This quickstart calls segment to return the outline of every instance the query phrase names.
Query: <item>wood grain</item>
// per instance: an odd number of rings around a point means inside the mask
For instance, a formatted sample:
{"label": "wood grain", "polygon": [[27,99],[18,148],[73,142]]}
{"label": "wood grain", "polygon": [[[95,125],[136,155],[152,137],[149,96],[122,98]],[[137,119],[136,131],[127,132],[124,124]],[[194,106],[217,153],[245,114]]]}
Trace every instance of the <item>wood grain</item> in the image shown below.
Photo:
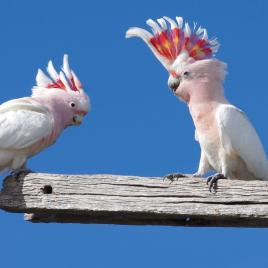
{"label": "wood grain", "polygon": [[204,179],[200,178],[182,178],[170,184],[170,182],[158,177],[147,177],[112,175],[68,175],[31,173],[18,180],[8,176],[4,181],[2,190],[0,194],[0,208],[10,212],[26,213],[24,219],[34,222],[86,223],[127,224],[131,225],[212,226],[253,227],[268,227],[268,182],[263,181],[221,180],[216,194],[210,193]]}

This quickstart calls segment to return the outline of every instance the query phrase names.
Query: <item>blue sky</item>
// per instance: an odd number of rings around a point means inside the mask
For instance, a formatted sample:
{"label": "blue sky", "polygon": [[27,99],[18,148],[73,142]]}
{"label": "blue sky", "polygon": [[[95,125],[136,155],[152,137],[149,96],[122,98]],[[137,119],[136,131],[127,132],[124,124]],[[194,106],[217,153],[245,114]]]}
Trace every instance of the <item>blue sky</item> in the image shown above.
{"label": "blue sky", "polygon": [[[210,36],[217,36],[222,45],[216,57],[228,63],[228,74],[225,84],[226,95],[231,102],[245,111],[255,126],[268,153],[268,125],[266,121],[268,98],[267,72],[268,55],[266,50],[268,17],[268,5],[266,1],[178,1],[91,1],[0,1],[0,30],[1,34],[0,51],[1,88],[0,101],[29,95],[34,84],[37,68],[45,67],[50,57],[59,68],[64,53],[69,53],[72,66],[84,84],[92,102],[92,111],[80,128],[68,128],[55,145],[30,160],[29,165],[34,171],[57,173],[103,173],[159,176],[176,171],[191,173],[197,170],[199,158],[199,146],[194,140],[194,128],[186,106],[175,98],[168,89],[166,72],[141,40],[124,40],[125,31],[131,26],[144,26],[147,18],[158,18],[166,15],[171,17],[182,16],[189,22],[195,21],[207,28]],[[199,228],[134,226],[59,224],[33,224],[24,222],[22,215],[0,212],[0,267],[136,267],[268,267],[267,249],[268,229]]]}

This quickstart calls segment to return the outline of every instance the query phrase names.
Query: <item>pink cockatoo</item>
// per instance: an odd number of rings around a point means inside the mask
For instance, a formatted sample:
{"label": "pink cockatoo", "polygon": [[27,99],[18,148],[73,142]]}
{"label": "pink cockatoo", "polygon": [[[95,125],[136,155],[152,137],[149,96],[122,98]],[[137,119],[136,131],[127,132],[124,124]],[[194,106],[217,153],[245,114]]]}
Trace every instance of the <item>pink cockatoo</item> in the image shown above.
{"label": "pink cockatoo", "polygon": [[[216,189],[218,179],[224,178],[237,179],[259,179],[268,180],[268,162],[261,142],[254,128],[243,112],[236,107],[230,104],[224,95],[224,90],[222,85],[226,71],[226,64],[212,57],[218,49],[219,45],[216,39],[209,41],[206,29],[199,27],[195,24],[192,30],[187,22],[184,25],[182,17],[176,17],[176,22],[168,17],[157,19],[157,22],[150,19],[146,22],[152,29],[153,34],[141,28],[130,28],[126,33],[127,38],[134,37],[138,37],[142,38],[169,73],[168,85],[176,95],[187,104],[195,126],[195,138],[199,142],[201,149],[201,156],[198,171],[193,175],[199,177],[212,170],[218,172],[214,175],[209,177],[207,181],[210,191]],[[172,180],[183,175],[181,174],[171,174],[166,177]]]}
{"label": "pink cockatoo", "polygon": [[46,75],[39,68],[36,78],[37,85],[33,87],[31,97],[26,97],[8,101],[0,105],[0,171],[11,170],[13,175],[17,178],[22,173],[27,173],[26,162],[28,158],[38,153],[55,142],[63,130],[67,127],[73,125],[79,125],[82,121],[83,117],[89,112],[90,103],[89,98],[83,89],[82,85],[74,72],[70,69],[68,61],[68,55],[64,55],[62,70],[58,74],[50,60],[48,64],[47,71],[51,78]]}

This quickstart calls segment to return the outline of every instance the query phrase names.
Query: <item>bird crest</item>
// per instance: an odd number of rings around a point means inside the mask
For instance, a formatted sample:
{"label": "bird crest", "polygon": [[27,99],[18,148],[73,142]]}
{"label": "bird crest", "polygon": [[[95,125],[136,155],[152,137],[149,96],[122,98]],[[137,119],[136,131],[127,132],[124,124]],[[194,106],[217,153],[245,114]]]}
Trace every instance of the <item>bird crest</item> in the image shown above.
{"label": "bird crest", "polygon": [[172,74],[172,65],[178,57],[180,55],[184,53],[195,60],[199,60],[211,58],[218,49],[219,48],[219,44],[216,38],[211,40],[208,37],[207,30],[194,23],[192,30],[187,22],[184,23],[182,17],[176,17],[176,21],[168,17],[164,17],[157,20],[157,22],[149,18],[146,22],[152,29],[152,33],[151,33],[144,29],[135,27],[129,29],[126,33],[126,38],[139,37],[147,44],[154,54],[167,70]]}
{"label": "bird crest", "polygon": [[60,89],[64,90],[68,92],[78,92],[83,90],[82,84],[81,83],[76,75],[72,69],[70,68],[68,60],[68,56],[66,53],[63,58],[63,61],[62,70],[58,73],[55,69],[51,60],[48,62],[47,71],[50,77],[49,77],[40,69],[38,69],[38,72],[36,78],[36,82],[38,87],[40,87],[50,89]]}

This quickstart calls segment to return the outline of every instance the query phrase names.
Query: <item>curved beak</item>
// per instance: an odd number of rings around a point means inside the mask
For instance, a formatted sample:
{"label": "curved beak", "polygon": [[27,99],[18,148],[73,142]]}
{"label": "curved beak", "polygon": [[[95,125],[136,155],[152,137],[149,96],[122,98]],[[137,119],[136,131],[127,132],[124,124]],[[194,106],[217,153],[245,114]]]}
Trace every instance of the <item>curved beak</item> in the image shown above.
{"label": "curved beak", "polygon": [[168,84],[169,88],[174,92],[172,93],[176,93],[177,88],[180,86],[181,78],[180,76],[179,78],[179,76],[175,78],[176,77],[170,76],[168,80]]}
{"label": "curved beak", "polygon": [[80,125],[82,123],[83,119],[83,115],[79,115],[77,114],[73,116],[73,125]]}

